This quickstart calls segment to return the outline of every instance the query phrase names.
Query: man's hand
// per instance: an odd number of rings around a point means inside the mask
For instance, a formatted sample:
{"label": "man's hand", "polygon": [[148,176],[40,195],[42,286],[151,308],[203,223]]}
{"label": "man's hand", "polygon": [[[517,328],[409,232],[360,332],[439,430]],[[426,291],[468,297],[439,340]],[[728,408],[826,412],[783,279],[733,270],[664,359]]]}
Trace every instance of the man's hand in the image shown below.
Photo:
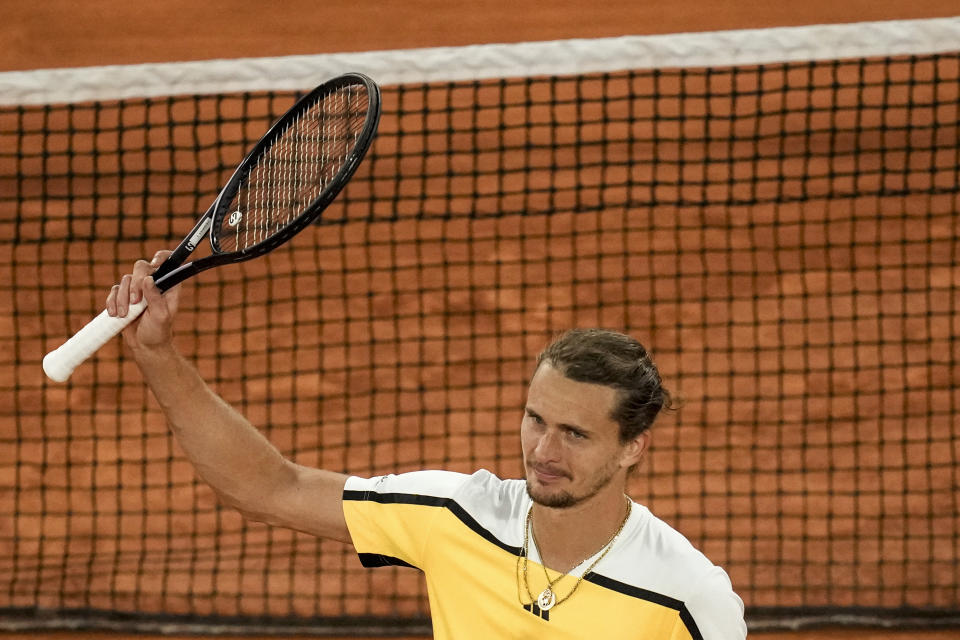
{"label": "man's hand", "polygon": [[158,252],[150,262],[139,260],[135,263],[132,273],[124,275],[119,283],[113,286],[106,300],[106,309],[109,315],[123,317],[127,314],[129,307],[145,298],[148,305],[144,313],[124,330],[123,335],[126,342],[133,350],[143,349],[152,350],[171,344],[172,338],[172,321],[179,304],[179,285],[162,294],[155,284],[151,275],[172,252],[164,250]]}

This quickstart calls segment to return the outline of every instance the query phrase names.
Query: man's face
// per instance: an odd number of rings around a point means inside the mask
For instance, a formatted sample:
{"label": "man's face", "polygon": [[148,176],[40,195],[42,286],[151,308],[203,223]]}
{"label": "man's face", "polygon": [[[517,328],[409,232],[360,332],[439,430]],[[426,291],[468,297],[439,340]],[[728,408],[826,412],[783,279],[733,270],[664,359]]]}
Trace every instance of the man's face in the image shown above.
{"label": "man's face", "polygon": [[521,440],[528,492],[534,502],[550,507],[560,508],[574,506],[611,487],[613,479],[620,478],[614,488],[618,493],[623,491],[622,485],[633,454],[640,458],[634,448],[619,442],[619,425],[610,417],[617,398],[617,391],[611,387],[574,381],[564,376],[548,362],[543,362],[531,380],[521,431]]}

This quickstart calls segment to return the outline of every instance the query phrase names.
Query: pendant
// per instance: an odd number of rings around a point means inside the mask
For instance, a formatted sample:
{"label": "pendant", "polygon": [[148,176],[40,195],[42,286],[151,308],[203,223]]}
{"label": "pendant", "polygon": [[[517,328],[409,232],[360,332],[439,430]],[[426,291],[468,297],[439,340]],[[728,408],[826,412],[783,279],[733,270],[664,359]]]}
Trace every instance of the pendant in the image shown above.
{"label": "pendant", "polygon": [[539,594],[537,602],[538,607],[543,611],[549,611],[556,603],[556,595],[549,586]]}

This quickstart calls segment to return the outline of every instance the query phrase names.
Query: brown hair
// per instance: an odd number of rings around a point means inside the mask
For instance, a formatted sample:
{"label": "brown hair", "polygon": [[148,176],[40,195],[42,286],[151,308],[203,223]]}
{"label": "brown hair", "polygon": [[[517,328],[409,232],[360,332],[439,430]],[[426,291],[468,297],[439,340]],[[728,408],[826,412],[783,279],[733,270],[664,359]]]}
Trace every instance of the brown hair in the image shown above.
{"label": "brown hair", "polygon": [[620,443],[625,443],[649,429],[661,409],[672,407],[670,394],[662,385],[658,369],[641,343],[625,334],[603,329],[573,329],[563,333],[540,354],[537,360],[537,369],[543,362],[548,362],[566,377],[579,382],[591,383],[614,387],[619,393],[619,401],[611,416],[619,425]]}

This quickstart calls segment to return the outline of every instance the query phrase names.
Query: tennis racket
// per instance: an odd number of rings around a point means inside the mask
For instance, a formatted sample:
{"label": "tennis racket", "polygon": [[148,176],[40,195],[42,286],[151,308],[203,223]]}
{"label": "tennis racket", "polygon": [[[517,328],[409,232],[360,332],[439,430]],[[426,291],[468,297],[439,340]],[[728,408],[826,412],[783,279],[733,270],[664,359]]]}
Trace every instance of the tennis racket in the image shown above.
{"label": "tennis racket", "polygon": [[[204,270],[261,256],[279,247],[313,222],[332,201],[353,175],[375,136],[380,114],[380,93],[376,84],[364,75],[352,73],[335,78],[319,86],[302,98],[274,124],[243,160],[211,206],[181,243],[153,274],[157,287],[163,292]],[[146,307],[145,300],[131,306],[125,318],[111,317],[105,310],[59,347],[44,357],[43,368],[48,377],[57,382],[66,381],[77,367],[138,317]],[[185,262],[207,235],[211,253],[190,262]]]}

